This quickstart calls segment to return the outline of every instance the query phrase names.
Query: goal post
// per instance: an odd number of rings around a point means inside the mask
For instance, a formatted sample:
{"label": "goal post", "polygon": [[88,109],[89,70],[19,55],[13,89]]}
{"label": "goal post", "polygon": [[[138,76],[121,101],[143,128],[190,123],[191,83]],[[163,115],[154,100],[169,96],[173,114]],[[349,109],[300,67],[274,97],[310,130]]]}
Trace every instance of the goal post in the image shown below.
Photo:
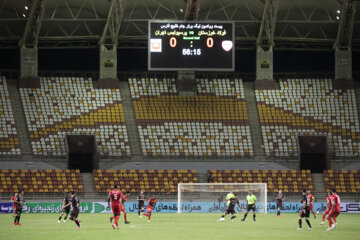
{"label": "goal post", "polygon": [[178,213],[193,212],[222,212],[226,207],[226,195],[231,191],[236,195],[243,209],[246,207],[246,197],[249,191],[253,191],[253,194],[257,197],[256,211],[262,213],[267,213],[267,183],[178,183]]}

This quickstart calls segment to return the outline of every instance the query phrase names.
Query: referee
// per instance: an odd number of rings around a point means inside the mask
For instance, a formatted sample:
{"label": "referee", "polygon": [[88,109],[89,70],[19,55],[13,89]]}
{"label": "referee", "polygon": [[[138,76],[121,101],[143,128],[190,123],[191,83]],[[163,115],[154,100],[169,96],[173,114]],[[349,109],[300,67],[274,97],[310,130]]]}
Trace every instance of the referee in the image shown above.
{"label": "referee", "polygon": [[249,190],[249,193],[246,198],[247,208],[247,210],[243,218],[242,220],[241,218],[241,221],[245,221],[246,218],[249,211],[252,210],[253,212],[253,220],[256,221],[256,216],[255,212],[256,206],[256,196],[252,194],[254,192],[251,190]]}

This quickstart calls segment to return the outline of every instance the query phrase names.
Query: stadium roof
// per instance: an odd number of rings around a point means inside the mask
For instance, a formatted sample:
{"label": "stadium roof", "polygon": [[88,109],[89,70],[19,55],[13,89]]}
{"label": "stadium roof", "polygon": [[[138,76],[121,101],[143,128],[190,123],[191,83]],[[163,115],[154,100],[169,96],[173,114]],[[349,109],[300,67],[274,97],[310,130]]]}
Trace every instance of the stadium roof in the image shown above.
{"label": "stadium roof", "polygon": [[[341,15],[343,0],[279,0],[274,38],[276,49],[299,50],[332,50],[337,37]],[[90,48],[97,47],[107,21],[107,17],[111,4],[111,0],[45,0],[44,15],[41,25],[38,48]],[[118,48],[147,48],[147,20],[152,19],[160,19],[183,20],[186,8],[187,0],[126,0],[118,40]],[[236,46],[240,49],[255,49],[264,10],[265,0],[200,0],[200,8],[198,20],[230,20],[236,22]],[[31,6],[35,0],[0,0],[0,48],[12,48],[17,47],[23,35]],[[354,0],[356,11],[352,40],[353,50],[360,50],[360,2]]]}

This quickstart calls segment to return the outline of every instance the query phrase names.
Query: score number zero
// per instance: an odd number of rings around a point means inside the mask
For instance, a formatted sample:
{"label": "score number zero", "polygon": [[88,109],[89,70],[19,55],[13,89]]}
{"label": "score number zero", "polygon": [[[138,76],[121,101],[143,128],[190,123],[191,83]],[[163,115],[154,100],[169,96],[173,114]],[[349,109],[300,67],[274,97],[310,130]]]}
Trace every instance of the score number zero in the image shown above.
{"label": "score number zero", "polygon": [[[182,55],[201,55],[201,49],[183,49],[182,51]],[[212,48],[214,44],[214,42],[213,38],[209,37],[208,37],[206,41],[206,44],[208,48]],[[169,43],[172,48],[176,47],[177,43],[177,39],[175,37],[171,37]]]}
{"label": "score number zero", "polygon": [[[212,48],[214,44],[214,42],[213,38],[209,37],[208,37],[206,41],[206,44],[208,48]],[[169,43],[171,48],[172,46],[172,48],[176,47],[177,43],[177,39],[175,37],[171,37]]]}

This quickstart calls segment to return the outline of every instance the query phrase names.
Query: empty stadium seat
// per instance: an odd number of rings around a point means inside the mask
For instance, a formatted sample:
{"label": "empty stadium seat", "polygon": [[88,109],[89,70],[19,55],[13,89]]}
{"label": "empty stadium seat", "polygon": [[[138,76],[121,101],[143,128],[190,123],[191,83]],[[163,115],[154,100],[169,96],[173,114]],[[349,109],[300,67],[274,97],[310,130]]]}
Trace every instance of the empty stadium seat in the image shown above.
{"label": "empty stadium seat", "polygon": [[34,154],[45,155],[66,155],[65,135],[95,135],[97,142],[100,154],[114,156],[123,156],[130,155],[130,150],[119,89],[94,89],[92,86],[92,80],[84,78],[46,77],[41,77],[41,88],[37,89],[20,88],[20,91],[33,150]]}
{"label": "empty stadium seat", "polygon": [[298,152],[297,141],[297,137],[305,135],[320,136],[327,136],[330,150],[337,156],[359,156],[360,150],[360,132],[355,94],[355,90],[341,90],[333,89],[331,79],[280,79],[280,90],[257,90],[255,91],[265,150],[267,155],[280,156],[297,156]]}
{"label": "empty stadium seat", "polygon": [[159,193],[172,193],[177,192],[177,183],[197,183],[198,179],[196,174],[196,170],[161,170],[163,169],[155,170],[131,170],[127,169],[117,170],[109,170],[93,169],[93,176],[97,192],[101,192],[103,193],[108,192],[113,189],[115,184],[120,185],[120,190],[127,193],[134,192],[139,192],[141,191]]}
{"label": "empty stadium seat", "polygon": [[10,96],[8,91],[7,84],[5,77],[0,76],[0,155],[6,155],[8,154],[17,155],[21,154],[20,149],[18,136],[12,109],[10,100]]}
{"label": "empty stadium seat", "polygon": [[211,173],[213,177],[213,183],[267,183],[268,192],[277,192],[281,189],[286,193],[296,193],[300,192],[305,188],[311,190],[313,189],[311,173],[310,170],[208,170],[208,173]]}
{"label": "empty stadium seat", "polygon": [[253,151],[245,101],[242,81],[237,79],[199,79],[197,86],[197,96],[178,96],[176,92],[175,79],[147,78],[130,78],[129,82],[143,153],[146,156],[253,156]]}
{"label": "empty stadium seat", "polygon": [[326,190],[328,191],[333,188],[336,188],[337,192],[340,193],[360,193],[360,170],[324,170],[324,181]]}
{"label": "empty stadium seat", "polygon": [[11,170],[0,170],[0,192],[11,193],[17,192],[19,189],[23,189],[25,193],[46,193],[50,192],[57,193],[57,192],[61,193],[70,191],[83,192],[83,187],[81,179],[79,170],[53,170],[48,169],[46,170],[19,170],[15,169]]}

